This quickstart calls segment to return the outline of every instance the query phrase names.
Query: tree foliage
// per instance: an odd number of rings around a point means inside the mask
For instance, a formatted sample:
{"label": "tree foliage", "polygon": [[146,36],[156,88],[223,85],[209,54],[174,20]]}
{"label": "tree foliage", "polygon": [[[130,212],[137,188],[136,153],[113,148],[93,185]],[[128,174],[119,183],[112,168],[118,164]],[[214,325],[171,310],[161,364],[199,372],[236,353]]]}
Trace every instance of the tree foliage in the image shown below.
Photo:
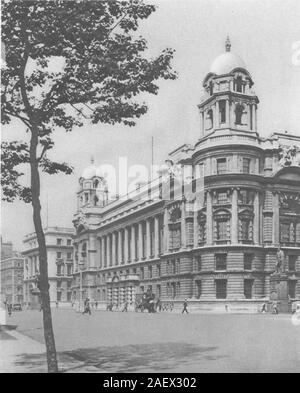
{"label": "tree foliage", "polygon": [[[145,39],[137,35],[136,31],[141,21],[148,18],[155,10],[154,5],[144,4],[142,0],[120,1],[55,1],[3,0],[2,5],[2,40],[5,46],[5,57],[6,65],[2,72],[1,111],[2,124],[9,124],[12,118],[17,118],[26,126],[27,131],[37,130],[38,134],[37,142],[40,149],[39,155],[36,159],[39,167],[45,172],[51,174],[61,172],[68,174],[72,172],[72,168],[66,163],[53,162],[47,156],[47,152],[54,147],[52,131],[59,126],[69,132],[75,127],[81,126],[88,120],[95,124],[99,122],[109,124],[121,123],[128,126],[135,126],[137,118],[146,113],[147,105],[138,101],[137,95],[142,92],[158,94],[158,79],[176,79],[176,74],[170,66],[174,51],[168,47],[152,60],[147,57],[147,43]],[[19,178],[23,174],[15,168],[20,164],[29,162],[29,147],[25,142],[2,142],[2,175],[3,199],[10,201],[17,197],[30,202],[30,190],[20,185]],[[51,65],[52,59],[61,59],[63,66],[59,70]]]}

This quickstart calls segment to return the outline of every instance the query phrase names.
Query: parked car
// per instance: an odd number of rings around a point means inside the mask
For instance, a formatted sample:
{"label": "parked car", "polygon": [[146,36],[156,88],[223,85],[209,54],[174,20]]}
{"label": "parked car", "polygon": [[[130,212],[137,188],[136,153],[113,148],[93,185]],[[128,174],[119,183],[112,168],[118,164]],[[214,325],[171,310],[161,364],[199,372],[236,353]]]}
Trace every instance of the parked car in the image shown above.
{"label": "parked car", "polygon": [[22,307],[21,303],[14,303],[12,306],[12,310],[15,311],[22,311]]}

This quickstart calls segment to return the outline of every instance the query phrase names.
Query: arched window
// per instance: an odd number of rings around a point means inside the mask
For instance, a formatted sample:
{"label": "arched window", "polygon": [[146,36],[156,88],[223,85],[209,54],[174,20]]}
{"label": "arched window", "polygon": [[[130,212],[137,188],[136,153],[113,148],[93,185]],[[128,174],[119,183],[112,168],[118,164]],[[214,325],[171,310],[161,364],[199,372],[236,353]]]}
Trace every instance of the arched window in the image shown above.
{"label": "arched window", "polygon": [[96,194],[94,197],[94,206],[97,206],[97,204],[99,200],[98,196]]}
{"label": "arched window", "polygon": [[210,96],[214,95],[213,94],[213,83],[211,80],[209,84],[209,88]]}
{"label": "arched window", "polygon": [[252,242],[253,238],[253,212],[248,210],[245,210],[239,214],[239,237],[240,241],[245,242]]}
{"label": "arched window", "polygon": [[243,105],[239,104],[236,106],[235,113],[235,124],[240,125],[244,124],[243,123],[242,121],[243,119],[244,109]]}
{"label": "arched window", "polygon": [[220,123],[225,123],[226,121],[226,102],[225,100],[221,100],[219,103],[219,109]]}
{"label": "arched window", "polygon": [[210,108],[207,112],[207,118],[206,116],[207,124],[206,129],[212,129],[213,127],[213,110],[211,109]]}

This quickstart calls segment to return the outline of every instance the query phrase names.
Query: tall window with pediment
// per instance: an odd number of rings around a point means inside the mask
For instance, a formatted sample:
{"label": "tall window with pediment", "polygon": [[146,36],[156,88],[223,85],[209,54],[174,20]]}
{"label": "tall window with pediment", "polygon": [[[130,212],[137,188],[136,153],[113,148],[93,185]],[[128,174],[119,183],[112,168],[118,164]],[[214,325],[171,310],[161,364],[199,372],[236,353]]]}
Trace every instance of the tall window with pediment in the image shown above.
{"label": "tall window with pediment", "polygon": [[243,125],[244,108],[244,106],[240,104],[238,104],[236,105],[235,114],[235,124],[239,125]]}
{"label": "tall window with pediment", "polygon": [[170,250],[176,250],[180,248],[181,246],[181,211],[179,207],[175,207],[177,208],[174,208],[170,215],[170,222],[169,226],[170,238]]}
{"label": "tall window with pediment", "polygon": [[246,211],[239,214],[239,240],[243,242],[252,242],[253,240],[253,213],[250,211]]}
{"label": "tall window with pediment", "polygon": [[205,243],[206,237],[206,217],[204,214],[200,213],[198,216],[198,225],[199,233],[198,240],[198,244],[202,244]]}
{"label": "tall window with pediment", "polygon": [[214,238],[217,243],[226,243],[230,238],[230,213],[227,211],[219,211],[214,214]]}

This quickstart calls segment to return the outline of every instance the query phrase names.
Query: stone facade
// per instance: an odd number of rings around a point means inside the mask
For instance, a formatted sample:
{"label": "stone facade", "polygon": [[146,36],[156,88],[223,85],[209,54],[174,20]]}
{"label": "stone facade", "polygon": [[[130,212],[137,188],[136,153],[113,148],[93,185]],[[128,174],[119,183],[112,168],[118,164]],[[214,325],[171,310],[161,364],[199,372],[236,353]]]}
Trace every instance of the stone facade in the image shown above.
{"label": "stone facade", "polygon": [[[150,290],[164,302],[182,303],[185,297],[196,307],[224,307],[225,302],[235,307],[256,310],[260,303],[270,298],[270,276],[275,269],[277,248],[280,244],[285,254],[290,298],[300,298],[300,137],[284,133],[274,133],[268,138],[260,137],[257,128],[257,115],[259,100],[252,89],[254,83],[242,60],[230,51],[230,42],[226,41],[226,52],[215,60],[210,71],[203,81],[204,94],[199,105],[200,119],[199,140],[193,145],[184,145],[169,154],[170,167],[168,172],[127,197],[113,200],[108,195],[108,190],[104,180],[94,164],[86,169],[79,181],[78,210],[74,218],[76,233],[74,243],[75,247],[73,293],[74,299],[79,299],[82,284],[82,296],[103,304],[108,302],[121,303],[126,300],[133,305],[136,293]],[[189,189],[176,186],[175,172],[186,167],[191,169]],[[164,195],[166,190],[170,190],[169,196]]]}
{"label": "stone facade", "polygon": [[[73,236],[74,230],[71,228],[49,227],[44,230],[46,242],[48,266],[48,272],[50,287],[49,289],[50,295],[51,306],[70,306],[72,301],[72,295],[71,288],[73,269]],[[24,250],[22,253],[25,259],[24,262],[24,302],[27,307],[34,308],[40,307],[40,298],[39,291],[36,284],[36,279],[39,272],[39,254],[36,234],[32,233],[27,235],[24,240]]]}
{"label": "stone facade", "polygon": [[23,303],[23,279],[24,259],[20,257],[14,256],[9,258],[1,260],[0,265],[0,280],[1,278],[0,286],[1,300],[10,303]]}

